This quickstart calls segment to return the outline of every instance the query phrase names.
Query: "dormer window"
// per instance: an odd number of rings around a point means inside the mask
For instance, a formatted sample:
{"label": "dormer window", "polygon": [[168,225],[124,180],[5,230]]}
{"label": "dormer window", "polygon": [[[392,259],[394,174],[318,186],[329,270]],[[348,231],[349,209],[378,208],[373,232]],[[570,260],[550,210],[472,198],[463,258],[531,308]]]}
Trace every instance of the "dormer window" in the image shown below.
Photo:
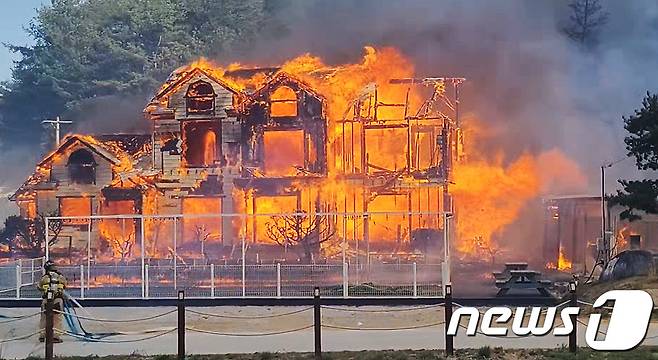
{"label": "dormer window", "polygon": [[96,173],[95,171],[97,164],[91,152],[85,149],[79,149],[70,154],[67,165],[69,174],[70,182],[77,184],[96,184]]}
{"label": "dormer window", "polygon": [[187,114],[213,114],[215,107],[215,99],[216,95],[212,86],[210,83],[203,81],[198,81],[189,85],[189,86],[185,96],[186,100]]}
{"label": "dormer window", "polygon": [[271,104],[270,107],[271,117],[292,117],[297,116],[297,95],[294,90],[289,87],[285,86],[281,86],[274,91],[270,96],[270,100]]}

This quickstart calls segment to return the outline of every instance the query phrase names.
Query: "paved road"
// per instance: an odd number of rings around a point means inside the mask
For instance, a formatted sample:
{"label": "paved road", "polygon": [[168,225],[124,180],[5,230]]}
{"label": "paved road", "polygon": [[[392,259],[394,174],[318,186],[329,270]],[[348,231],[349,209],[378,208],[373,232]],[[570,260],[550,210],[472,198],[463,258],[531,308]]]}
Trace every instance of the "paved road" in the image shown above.
{"label": "paved road", "polygon": [[[307,308],[273,307],[224,307],[220,308],[188,308],[187,325],[198,329],[226,333],[239,333],[243,334],[275,332],[302,327],[312,324],[312,310],[302,311]],[[419,329],[388,331],[323,329],[323,351],[404,349],[444,349],[443,324]],[[313,352],[313,329],[306,329],[299,332],[259,337],[235,336],[223,336],[187,331],[187,349],[190,354],[272,352]],[[323,309],[323,323],[339,327],[370,328],[389,328],[421,326],[440,322],[443,318],[442,310],[435,307],[412,311],[376,312],[365,312],[391,309],[378,307],[350,308],[343,307],[334,309]],[[176,332],[145,341],[115,344],[86,342],[65,336],[65,343],[55,345],[55,354],[60,356],[77,355],[146,354],[144,355],[176,353]],[[568,338],[555,336],[519,338],[486,337],[482,336],[469,337],[460,332],[455,342],[456,347],[477,348],[484,346],[512,348],[551,348],[566,346]],[[94,333],[111,331],[138,332],[147,329],[165,330],[174,328],[176,321],[176,312],[153,320],[134,323],[120,323],[81,321],[87,330]],[[117,320],[140,318],[161,314],[174,308],[159,307],[155,308],[94,308],[77,314],[96,318]],[[6,343],[0,347],[0,358],[10,359],[44,355],[44,347],[34,338]],[[37,330],[38,318],[31,318],[12,323],[0,324],[0,338],[10,338],[28,334]],[[247,319],[217,318],[212,316],[195,314],[191,311],[238,317],[267,316],[291,312],[301,310],[296,314],[266,319]],[[34,313],[35,309],[0,309],[0,314],[14,316]],[[122,335],[106,339],[113,341],[135,340],[150,335]],[[581,326],[579,330],[579,343],[584,344],[585,329]],[[658,338],[645,340],[645,345],[658,345]],[[651,326],[649,334],[658,334],[658,324]]]}

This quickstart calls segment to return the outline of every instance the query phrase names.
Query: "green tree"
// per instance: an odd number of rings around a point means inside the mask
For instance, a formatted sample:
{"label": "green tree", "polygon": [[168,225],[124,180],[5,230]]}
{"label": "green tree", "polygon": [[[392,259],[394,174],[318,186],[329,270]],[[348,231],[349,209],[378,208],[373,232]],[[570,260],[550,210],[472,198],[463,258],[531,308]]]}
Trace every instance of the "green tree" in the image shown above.
{"label": "green tree", "polygon": [[[642,107],[631,116],[623,117],[625,130],[630,134],[624,139],[629,156],[635,157],[637,169],[654,171],[658,170],[658,95],[647,92],[647,96],[643,99]],[[640,218],[638,211],[654,214],[658,213],[658,180],[652,179],[645,179],[641,180],[619,180],[624,190],[618,190],[616,195],[611,197],[612,203],[621,205],[627,208],[621,215],[624,219],[635,220]]]}
{"label": "green tree", "polygon": [[34,140],[41,132],[41,119],[63,115],[84,122],[84,114],[77,113],[84,102],[108,96],[147,98],[172,70],[200,56],[217,57],[246,46],[259,34],[267,31],[266,20],[274,0],[52,0],[52,4],[41,8],[27,29],[35,44],[29,47],[8,45],[10,49],[20,55],[12,71],[12,80],[0,86],[0,117],[4,139]]}

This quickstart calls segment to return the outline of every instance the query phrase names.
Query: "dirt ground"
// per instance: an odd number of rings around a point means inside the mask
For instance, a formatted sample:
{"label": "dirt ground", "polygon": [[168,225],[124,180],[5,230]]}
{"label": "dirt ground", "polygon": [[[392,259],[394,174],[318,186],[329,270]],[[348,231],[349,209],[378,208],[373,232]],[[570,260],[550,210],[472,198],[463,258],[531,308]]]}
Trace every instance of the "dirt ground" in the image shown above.
{"label": "dirt ground", "polygon": [[[343,352],[336,352],[324,353],[322,357],[325,360],[400,360],[405,359],[428,360],[454,359],[467,360],[567,360],[571,359],[578,360],[600,359],[605,360],[631,360],[656,359],[658,352],[657,348],[644,348],[622,353],[614,353],[596,352],[580,348],[577,354],[572,354],[563,349],[555,350],[505,350],[498,348],[482,347],[484,348],[457,351],[453,357],[446,357],[443,351],[431,350],[375,351]],[[315,359],[312,353],[269,353],[212,355],[196,355],[188,356],[188,360],[310,360]],[[115,356],[87,358],[83,357],[67,357],[59,359],[66,360],[84,360],[88,359],[99,360],[173,360],[177,357],[170,355],[162,355],[151,357],[133,355],[131,356]]]}

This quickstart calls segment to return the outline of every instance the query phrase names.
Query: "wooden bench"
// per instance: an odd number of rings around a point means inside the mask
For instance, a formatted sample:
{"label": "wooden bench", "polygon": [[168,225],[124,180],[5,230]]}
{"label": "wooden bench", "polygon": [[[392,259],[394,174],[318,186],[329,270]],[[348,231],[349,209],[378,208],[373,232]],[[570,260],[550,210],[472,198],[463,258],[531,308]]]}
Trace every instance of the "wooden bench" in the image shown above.
{"label": "wooden bench", "polygon": [[499,289],[497,296],[505,296],[509,290],[516,289],[536,289],[542,296],[551,296],[547,289],[552,283],[551,281],[540,279],[541,273],[537,271],[529,270],[509,270],[509,275],[505,278],[497,278],[494,285]]}

